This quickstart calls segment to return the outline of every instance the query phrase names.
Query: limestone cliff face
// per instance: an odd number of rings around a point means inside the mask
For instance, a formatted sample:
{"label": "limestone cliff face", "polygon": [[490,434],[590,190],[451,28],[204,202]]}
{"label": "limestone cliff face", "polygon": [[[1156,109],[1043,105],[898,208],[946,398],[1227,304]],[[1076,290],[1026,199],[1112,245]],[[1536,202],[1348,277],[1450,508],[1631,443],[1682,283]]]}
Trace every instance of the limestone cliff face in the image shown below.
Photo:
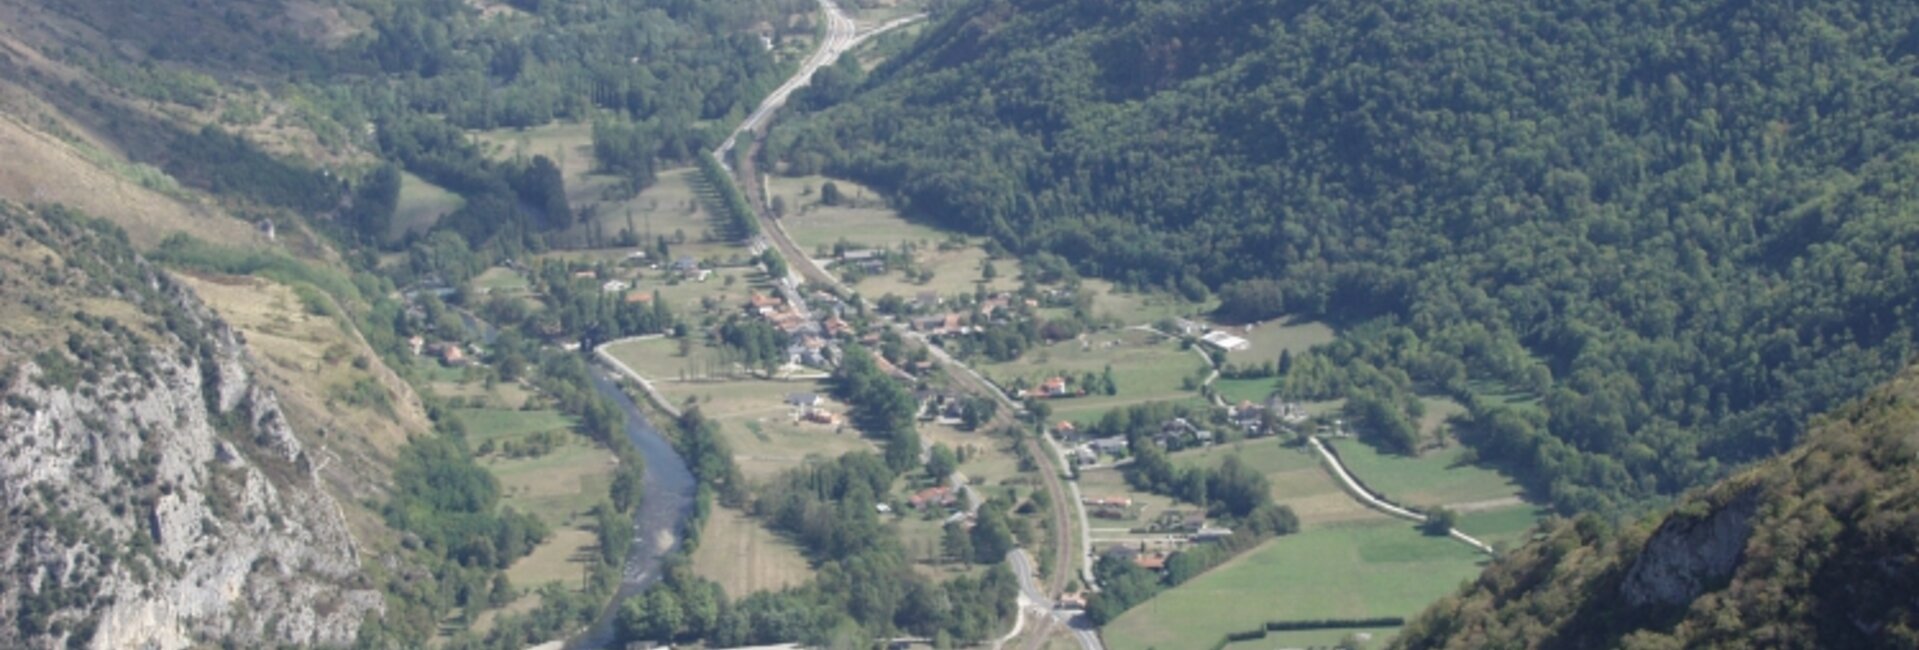
{"label": "limestone cliff face", "polygon": [[[350,643],[362,618],[382,608],[380,595],[357,584],[360,558],[339,506],[319,485],[313,461],[289,427],[273,394],[254,379],[243,345],[204,305],[136,258],[103,259],[78,246],[99,242],[82,233],[17,220],[43,245],[19,244],[10,252],[55,255],[67,264],[43,261],[44,278],[5,272],[4,303],[44,318],[25,332],[0,332],[0,503],[0,620],[0,647],[178,648],[229,640],[247,648],[277,644],[326,645]],[[122,314],[98,317],[87,309]]]}
{"label": "limestone cliff face", "polygon": [[1626,602],[1635,606],[1655,605],[1666,606],[1684,605],[1728,580],[1742,558],[1753,529],[1753,519],[1759,503],[1755,492],[1746,492],[1702,517],[1672,517],[1663,522],[1648,540],[1643,551],[1627,573],[1622,590]]}

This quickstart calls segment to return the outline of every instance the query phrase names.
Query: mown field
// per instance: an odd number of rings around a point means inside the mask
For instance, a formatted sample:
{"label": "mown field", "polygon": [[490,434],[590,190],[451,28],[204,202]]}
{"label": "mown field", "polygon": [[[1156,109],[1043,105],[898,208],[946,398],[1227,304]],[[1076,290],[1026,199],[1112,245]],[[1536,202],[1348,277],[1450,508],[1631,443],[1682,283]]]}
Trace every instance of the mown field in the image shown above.
{"label": "mown field", "polygon": [[1384,521],[1312,528],[1273,541],[1130,610],[1103,630],[1103,636],[1114,650],[1206,647],[1229,631],[1249,630],[1269,620],[1411,616],[1480,571],[1481,555],[1448,539],[1425,536],[1404,522]]}

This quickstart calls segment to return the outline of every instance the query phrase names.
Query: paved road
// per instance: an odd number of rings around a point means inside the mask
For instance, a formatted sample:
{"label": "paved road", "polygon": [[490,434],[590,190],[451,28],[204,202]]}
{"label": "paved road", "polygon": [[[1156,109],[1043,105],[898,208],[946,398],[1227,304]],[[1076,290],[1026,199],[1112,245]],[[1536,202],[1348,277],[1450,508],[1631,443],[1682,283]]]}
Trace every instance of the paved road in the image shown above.
{"label": "paved road", "polygon": [[824,37],[820,47],[805,59],[796,73],[766,97],[762,102],[728,137],[713,153],[724,164],[730,164],[726,155],[737,143],[738,138],[742,133],[756,132],[766,125],[793,93],[809,84],[812,77],[817,70],[836,61],[841,55],[873,37],[896,28],[926,18],[925,14],[916,14],[902,17],[863,32],[858,31],[856,24],[843,12],[833,0],[819,0],[827,19]]}

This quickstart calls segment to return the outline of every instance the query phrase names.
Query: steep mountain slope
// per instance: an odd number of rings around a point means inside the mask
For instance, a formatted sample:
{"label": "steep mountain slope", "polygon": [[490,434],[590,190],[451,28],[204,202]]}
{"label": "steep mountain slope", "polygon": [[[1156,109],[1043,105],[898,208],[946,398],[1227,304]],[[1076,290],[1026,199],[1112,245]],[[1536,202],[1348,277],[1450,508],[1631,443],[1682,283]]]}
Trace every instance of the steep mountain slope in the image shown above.
{"label": "steep mountain slope", "polygon": [[1684,499],[1670,514],[1615,534],[1589,520],[1562,525],[1494,566],[1460,595],[1441,601],[1408,627],[1397,648],[1677,648],[1681,647],[1912,648],[1919,642],[1919,494],[1919,370],[1908,370],[1870,395],[1821,419],[1800,448]]}
{"label": "steep mountain slope", "polygon": [[1848,0],[1776,3],[1711,0],[1654,3],[1389,0],[1310,2],[1295,0],[977,0],[957,5],[909,51],[874,72],[853,100],[777,129],[766,151],[793,172],[831,171],[894,190],[910,210],[997,238],[1025,253],[1055,252],[1087,272],[1201,296],[1211,287],[1223,297],[1222,318],[1256,320],[1289,313],[1343,324],[1347,343],[1324,351],[1284,383],[1294,398],[1388,396],[1405,405],[1411,391],[1440,389],[1468,403],[1483,393],[1532,393],[1545,411],[1477,404],[1469,433],[1484,458],[1501,460],[1567,511],[1616,508],[1660,498],[1790,447],[1803,421],[1885,380],[1916,347],[1906,315],[1919,305],[1906,254],[1919,243],[1919,118],[1908,108],[1919,103],[1919,5]]}
{"label": "steep mountain slope", "polygon": [[294,433],[274,393],[263,386],[241,339],[192,294],[137,256],[119,229],[56,209],[31,210],[0,201],[0,394],[0,498],[7,506],[0,516],[0,609],[11,624],[0,628],[0,644],[11,647],[178,648],[227,640],[245,645],[350,643],[361,619],[384,609],[381,596],[358,579],[362,557],[339,504],[320,486],[316,458]]}

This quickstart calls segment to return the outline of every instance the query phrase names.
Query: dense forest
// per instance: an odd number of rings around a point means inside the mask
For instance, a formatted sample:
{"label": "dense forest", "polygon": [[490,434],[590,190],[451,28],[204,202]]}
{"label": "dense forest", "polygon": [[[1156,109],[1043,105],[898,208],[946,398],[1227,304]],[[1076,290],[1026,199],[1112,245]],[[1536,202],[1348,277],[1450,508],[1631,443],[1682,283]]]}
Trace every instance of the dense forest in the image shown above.
{"label": "dense forest", "polygon": [[1512,647],[1595,648],[1766,647],[1909,648],[1919,644],[1919,603],[1911,587],[1919,578],[1919,529],[1913,505],[1919,493],[1919,438],[1912,433],[1919,417],[1919,376],[1909,370],[1881,389],[1822,418],[1799,448],[1682,500],[1670,513],[1616,530],[1590,515],[1551,527],[1541,542],[1527,545],[1409,624],[1395,646],[1406,649]]}
{"label": "dense forest", "polygon": [[1435,2],[973,0],[949,11],[906,53],[874,69],[851,101],[777,126],[766,151],[794,173],[835,173],[893,190],[907,209],[994,238],[1019,253],[1050,252],[1128,285],[1221,296],[1220,318],[1245,321],[1288,315],[1328,320],[1346,330],[1343,343],[1294,365],[1321,370],[1311,381],[1281,380],[1296,394],[1363,389],[1390,404],[1416,391],[1447,392],[1474,403],[1469,437],[1486,457],[1520,469],[1564,510],[1613,509],[1669,495],[1790,446],[1803,421],[1887,377],[1914,348],[1909,318],[1919,293],[1904,259],[1919,237],[1912,211],[1919,166],[1919,88],[1910,72],[1919,51],[1919,4],[1839,0],[1787,3]]}

